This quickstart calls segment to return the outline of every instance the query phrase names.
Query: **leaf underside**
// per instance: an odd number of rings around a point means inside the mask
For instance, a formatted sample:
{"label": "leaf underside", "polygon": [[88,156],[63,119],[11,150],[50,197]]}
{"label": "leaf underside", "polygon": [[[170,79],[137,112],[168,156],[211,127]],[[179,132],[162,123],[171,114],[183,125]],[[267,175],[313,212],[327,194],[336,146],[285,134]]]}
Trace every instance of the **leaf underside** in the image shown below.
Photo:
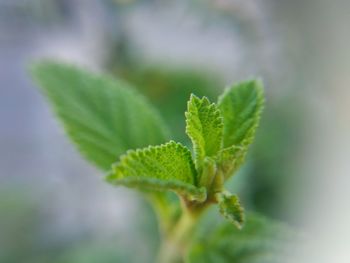
{"label": "leaf underside", "polygon": [[164,180],[152,178],[132,176],[120,179],[113,179],[113,176],[108,176],[106,180],[112,184],[120,185],[132,188],[137,188],[141,190],[150,191],[148,190],[155,191],[172,191],[180,195],[185,197],[189,200],[195,200],[200,202],[205,201],[206,197],[206,191],[204,187],[198,188],[187,183],[182,182],[177,180]]}
{"label": "leaf underside", "polygon": [[98,76],[72,66],[47,61],[36,64],[32,69],[32,74],[53,107],[54,111],[63,123],[66,132],[84,156],[99,167],[105,170],[109,169],[111,164],[116,161],[117,157],[130,149],[134,149],[150,145],[163,143],[169,139],[169,134],[159,115],[143,97],[135,92],[130,86],[125,83],[104,75]]}

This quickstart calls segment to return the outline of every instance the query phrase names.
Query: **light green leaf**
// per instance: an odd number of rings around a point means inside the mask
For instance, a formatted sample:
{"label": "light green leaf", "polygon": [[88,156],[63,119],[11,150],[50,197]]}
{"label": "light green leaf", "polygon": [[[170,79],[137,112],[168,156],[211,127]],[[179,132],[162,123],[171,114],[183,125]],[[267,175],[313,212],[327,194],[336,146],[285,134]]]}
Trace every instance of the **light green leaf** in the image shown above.
{"label": "light green leaf", "polygon": [[180,195],[186,197],[188,200],[193,201],[195,200],[200,202],[205,201],[206,197],[206,192],[205,188],[198,188],[190,184],[186,183],[176,180],[168,180],[134,176],[118,179],[113,179],[113,176],[108,176],[107,181],[111,183],[116,185],[120,185],[132,188],[137,188],[141,190],[146,190],[146,191],[150,190],[155,191],[171,191],[175,192]]}
{"label": "light green leaf", "polygon": [[205,188],[210,189],[212,186],[217,170],[217,166],[215,160],[215,159],[209,157],[205,157],[202,164],[201,170],[202,170],[200,174],[199,175],[199,185],[202,186],[207,187]]}
{"label": "light green leaf", "polygon": [[112,183],[145,189],[158,190],[171,190],[183,195],[191,196],[194,199],[200,199],[202,202],[205,198],[205,190],[197,188],[197,174],[192,159],[190,151],[184,146],[173,141],[169,142],[159,146],[152,146],[142,149],[128,151],[127,153],[120,158],[120,161],[112,166],[112,172],[107,176],[107,180]]}
{"label": "light green leaf", "polygon": [[186,132],[192,141],[195,154],[195,157],[197,168],[201,166],[202,162],[205,157],[210,157],[215,156],[220,149],[222,144],[223,120],[217,107],[213,102],[212,105],[206,97],[204,97],[201,99],[192,94],[188,103],[188,108],[186,114]]}
{"label": "light green leaf", "polygon": [[32,74],[52,105],[55,112],[63,123],[66,131],[69,136],[75,143],[80,151],[84,156],[102,169],[109,169],[111,164],[116,161],[117,157],[128,150],[147,146],[151,144],[160,144],[168,140],[168,132],[158,114],[144,98],[125,83],[107,76],[92,74],[86,71],[68,65],[52,62],[42,62],[32,67]]}
{"label": "light green leaf", "polygon": [[230,223],[223,222],[210,218],[201,222],[187,260],[188,263],[215,263],[219,262],[226,263],[281,263],[295,256],[292,249],[303,236],[286,225],[266,218],[260,215],[254,214],[248,214],[244,227],[241,229],[234,228]]}
{"label": "light green leaf", "polygon": [[263,88],[262,82],[258,80],[252,80],[250,81],[242,82],[227,89],[219,98],[218,105],[224,120],[223,145],[225,148],[233,145],[246,147],[250,145],[254,138],[256,130],[258,126],[264,103]]}
{"label": "light green leaf", "polygon": [[242,147],[233,145],[233,146],[226,148],[222,149],[218,154],[216,160],[219,168],[225,176],[225,180],[227,179],[237,171],[239,167],[243,164],[246,153],[246,149]]}
{"label": "light green leaf", "polygon": [[229,194],[229,193],[224,192],[222,193],[218,193],[217,196],[219,208],[221,214],[238,228],[241,229],[243,225],[244,221],[244,210],[239,201],[238,196]]}

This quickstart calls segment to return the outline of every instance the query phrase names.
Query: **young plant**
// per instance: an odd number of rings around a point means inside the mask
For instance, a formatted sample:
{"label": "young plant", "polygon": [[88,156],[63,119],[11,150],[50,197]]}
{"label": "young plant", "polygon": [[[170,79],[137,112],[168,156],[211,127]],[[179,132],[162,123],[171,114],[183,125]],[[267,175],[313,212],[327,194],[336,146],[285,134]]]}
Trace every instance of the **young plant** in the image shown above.
{"label": "young plant", "polygon": [[[209,206],[217,205],[219,212],[239,229],[243,227],[245,218],[238,196],[225,189],[225,183],[239,168],[243,163],[249,147],[253,141],[264,103],[263,89],[261,81],[253,80],[242,82],[227,88],[219,98],[217,103],[211,103],[206,97],[200,98],[192,94],[189,99],[186,114],[186,132],[192,142],[192,152],[187,146],[171,140],[171,134],[158,113],[145,99],[126,83],[103,75],[98,76],[72,66],[46,61],[35,65],[32,69],[32,74],[51,103],[54,111],[62,122],[68,135],[84,157],[106,172],[106,181],[114,185],[121,185],[142,191],[152,204],[158,216],[162,237],[162,242],[157,261],[163,263],[194,262],[189,255],[190,247],[195,247],[193,233],[200,217]],[[174,200],[173,196],[170,192],[176,193],[178,200]]]}

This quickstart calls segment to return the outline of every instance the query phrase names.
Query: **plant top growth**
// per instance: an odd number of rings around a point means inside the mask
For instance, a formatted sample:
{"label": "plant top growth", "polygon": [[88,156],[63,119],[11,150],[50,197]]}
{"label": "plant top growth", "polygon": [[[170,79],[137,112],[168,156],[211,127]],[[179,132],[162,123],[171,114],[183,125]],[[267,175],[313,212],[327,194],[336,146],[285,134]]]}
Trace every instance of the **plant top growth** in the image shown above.
{"label": "plant top growth", "polygon": [[[45,61],[32,66],[32,74],[51,104],[53,110],[61,121],[67,134],[84,157],[104,172],[106,181],[111,184],[124,186],[140,190],[152,204],[157,215],[162,239],[157,262],[162,263],[193,262],[271,262],[263,259],[253,261],[246,257],[244,261],[238,252],[222,252],[216,242],[208,246],[207,242],[195,240],[194,235],[200,219],[209,206],[217,206],[222,216],[232,223],[227,233],[244,233],[245,215],[238,196],[225,189],[225,182],[234,175],[244,162],[249,147],[253,141],[264,105],[263,86],[261,80],[249,80],[228,87],[214,104],[206,97],[200,98],[193,94],[189,98],[185,114],[186,132],[192,143],[192,147],[173,141],[171,133],[155,108],[140,94],[135,91],[129,84],[105,75],[96,75],[76,67],[55,62]],[[265,222],[253,218],[251,223],[259,226],[253,231],[258,237],[260,228],[265,228]],[[251,228],[248,218],[247,229]],[[249,252],[250,246],[244,248]]]}

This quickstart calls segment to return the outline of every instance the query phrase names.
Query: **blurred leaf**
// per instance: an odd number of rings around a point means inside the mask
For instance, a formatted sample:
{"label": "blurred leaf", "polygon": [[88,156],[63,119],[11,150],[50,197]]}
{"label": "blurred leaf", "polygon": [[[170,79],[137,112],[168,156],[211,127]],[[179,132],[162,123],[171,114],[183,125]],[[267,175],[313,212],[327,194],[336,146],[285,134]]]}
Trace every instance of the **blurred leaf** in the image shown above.
{"label": "blurred leaf", "polygon": [[187,145],[189,143],[188,138],[184,133],[185,125],[183,118],[183,113],[186,109],[186,103],[191,93],[201,96],[205,96],[212,100],[216,98],[223,85],[222,80],[215,74],[211,72],[196,69],[183,65],[180,67],[167,64],[155,65],[150,65],[137,59],[130,64],[125,65],[118,69],[118,74],[134,85],[154,103],[160,110],[162,116],[171,129],[174,140],[181,142]]}
{"label": "blurred leaf", "polygon": [[[33,246],[35,247],[37,253],[43,253],[43,251],[38,248],[38,241],[40,237],[42,225],[45,223],[40,212],[38,205],[31,194],[29,194],[30,190],[9,184],[3,183],[0,186],[0,262],[12,263],[19,262],[25,262],[29,259],[38,257],[37,255],[33,250]],[[19,250],[22,253],[18,253]]]}
{"label": "blurred leaf", "polygon": [[223,143],[224,147],[229,147],[233,145],[246,147],[250,145],[254,138],[256,129],[257,129],[264,103],[263,88],[261,81],[252,80],[250,81],[242,82],[227,89],[219,98],[218,104],[224,119],[224,133]]}
{"label": "blurred leaf", "polygon": [[219,111],[217,107],[214,103],[211,104],[208,99],[204,97],[200,99],[192,94],[188,103],[188,108],[185,114],[186,118],[186,132],[190,138],[191,138],[195,155],[195,159],[197,168],[200,167],[205,157],[210,157],[215,156],[221,147],[222,141],[223,121]]}
{"label": "blurred leaf", "polygon": [[168,133],[159,115],[143,97],[138,94],[127,84],[103,75],[98,76],[71,66],[52,62],[42,62],[33,67],[32,73],[49,100],[52,104],[54,110],[64,125],[66,131],[84,156],[102,169],[108,169],[118,156],[130,149],[134,149],[164,142],[169,138]]}
{"label": "blurred leaf", "polygon": [[240,229],[243,225],[245,219],[244,218],[244,210],[239,201],[238,196],[229,194],[230,193],[219,193],[218,195],[217,193],[218,199],[218,201],[220,212],[223,216]]}
{"label": "blurred leaf", "polygon": [[226,263],[278,263],[285,262],[285,259],[290,257],[291,252],[290,249],[296,241],[297,234],[288,227],[280,223],[275,222],[254,214],[250,214],[247,218],[244,228],[240,230],[228,223],[220,223],[216,225],[210,220],[202,224],[193,246],[188,257],[188,263],[215,263],[219,262]]}
{"label": "blurred leaf", "polygon": [[246,198],[251,199],[252,209],[262,212],[267,215],[288,222],[294,222],[294,212],[304,198],[300,194],[296,196],[294,192],[307,192],[307,184],[299,184],[303,179],[304,174],[299,172],[298,160],[302,148],[309,136],[313,136],[307,129],[305,123],[308,123],[310,119],[310,111],[307,106],[308,104],[308,98],[294,91],[286,91],[283,97],[270,96],[268,105],[260,128],[253,146],[251,150],[250,167],[247,171],[246,178],[249,185],[249,191],[246,192]]}
{"label": "blurred leaf", "polygon": [[206,196],[205,191],[196,187],[197,183],[197,174],[192,160],[191,153],[187,148],[179,143],[172,141],[159,146],[152,146],[142,149],[128,151],[126,155],[122,155],[119,162],[112,166],[112,172],[107,176],[107,180],[114,184],[119,184],[131,187],[135,187],[143,189],[158,190],[170,190],[186,196],[192,199],[198,199],[203,200]]}

